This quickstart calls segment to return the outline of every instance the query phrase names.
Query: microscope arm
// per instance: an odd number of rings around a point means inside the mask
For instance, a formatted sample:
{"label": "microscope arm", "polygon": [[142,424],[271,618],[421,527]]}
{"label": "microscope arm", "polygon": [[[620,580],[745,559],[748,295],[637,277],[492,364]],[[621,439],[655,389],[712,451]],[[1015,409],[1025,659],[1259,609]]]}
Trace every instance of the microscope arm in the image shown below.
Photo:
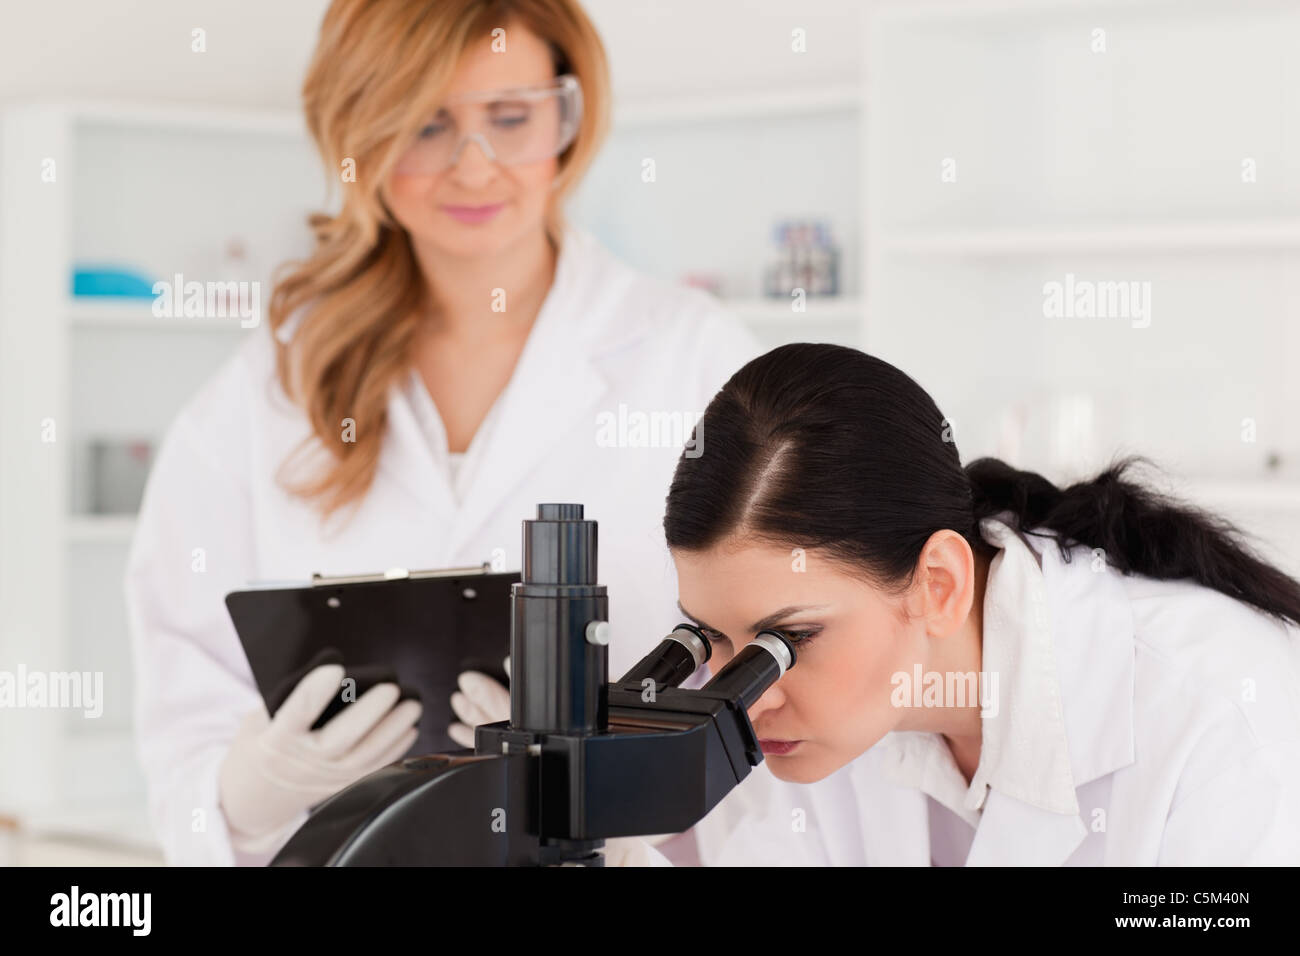
{"label": "microscope arm", "polygon": [[697,823],[763,759],[747,711],[796,660],[793,645],[777,631],[762,631],[698,691],[678,686],[710,659],[711,644],[696,626],[681,624],[617,683],[608,683],[608,597],[596,580],[596,522],[584,518],[579,504],[542,504],[536,520],[524,521],[524,567],[521,582],[513,586],[511,720],[477,727],[475,749],[406,759],[376,771],[322,802],[279,852],[271,865],[604,865],[600,850],[606,838],[681,832]]}
{"label": "microscope arm", "polygon": [[378,770],[321,803],[277,855],[272,865],[527,865],[546,861],[541,837],[582,844],[590,842],[593,853],[606,838],[680,832],[696,824],[763,759],[741,703],[702,690],[658,689],[649,703],[641,686],[609,685],[609,733],[588,736],[534,735],[511,731],[507,721],[477,728],[477,749],[408,759]]}

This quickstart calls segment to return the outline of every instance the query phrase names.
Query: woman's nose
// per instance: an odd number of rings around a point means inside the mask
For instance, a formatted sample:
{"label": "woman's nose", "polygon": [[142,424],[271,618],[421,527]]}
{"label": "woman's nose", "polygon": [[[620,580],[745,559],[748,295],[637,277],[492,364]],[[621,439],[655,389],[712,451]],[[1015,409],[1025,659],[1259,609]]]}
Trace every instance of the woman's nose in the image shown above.
{"label": "woman's nose", "polygon": [[756,722],[759,717],[766,713],[777,710],[784,704],[785,695],[780,680],[771,685],[749,709],[748,713],[751,723]]}
{"label": "woman's nose", "polygon": [[479,134],[468,135],[458,149],[452,169],[453,176],[464,184],[473,184],[491,179],[495,175],[496,169],[495,161],[491,155],[490,148]]}

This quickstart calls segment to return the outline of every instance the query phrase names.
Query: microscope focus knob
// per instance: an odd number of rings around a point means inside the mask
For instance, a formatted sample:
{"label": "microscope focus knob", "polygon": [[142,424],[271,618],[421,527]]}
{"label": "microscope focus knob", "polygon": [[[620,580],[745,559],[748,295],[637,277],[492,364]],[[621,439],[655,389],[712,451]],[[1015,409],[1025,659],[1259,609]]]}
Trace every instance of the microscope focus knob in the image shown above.
{"label": "microscope focus knob", "polygon": [[601,646],[608,645],[610,640],[610,626],[608,621],[599,620],[589,622],[585,632],[587,641],[592,644]]}

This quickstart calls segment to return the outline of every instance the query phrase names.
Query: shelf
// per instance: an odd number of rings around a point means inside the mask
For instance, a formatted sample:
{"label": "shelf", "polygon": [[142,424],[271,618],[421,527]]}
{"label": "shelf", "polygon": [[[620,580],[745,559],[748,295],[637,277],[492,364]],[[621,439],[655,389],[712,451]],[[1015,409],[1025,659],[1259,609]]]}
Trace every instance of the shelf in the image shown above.
{"label": "shelf", "polygon": [[855,113],[863,109],[863,92],[861,87],[853,85],[832,85],[798,90],[783,90],[708,94],[633,101],[616,105],[613,112],[613,126],[615,130],[643,127],[726,121],[736,119],[800,116],[840,112]]}
{"label": "shelf", "polygon": [[886,252],[913,255],[956,256],[1042,255],[1064,253],[1108,253],[1154,251],[1259,249],[1300,249],[1300,220],[1284,219],[1275,221],[1245,221],[1115,224],[1102,227],[1096,226],[995,229],[906,234],[885,238],[880,242]]}
{"label": "shelf", "polygon": [[104,841],[94,837],[68,836],[53,834],[46,836],[30,836],[20,833],[15,842],[16,865],[22,867],[74,867],[81,869],[88,866],[121,867],[162,866],[164,861],[161,850],[119,846],[115,841]]}
{"label": "shelf", "polygon": [[66,537],[68,541],[77,543],[86,542],[94,543],[107,542],[128,543],[133,535],[136,523],[136,514],[107,515],[83,514],[69,516],[66,525]]}
{"label": "shelf", "polygon": [[196,131],[233,134],[269,134],[307,141],[308,136],[301,113],[288,110],[268,111],[219,108],[178,104],[174,106],[144,104],[114,101],[79,101],[61,104],[78,124],[120,127],[150,128],[168,132],[183,131]]}
{"label": "shelf", "polygon": [[141,800],[88,805],[69,802],[19,816],[20,826],[25,838],[47,841],[74,842],[88,848],[97,847],[104,851],[112,850],[152,857],[159,854],[157,838],[152,832],[142,796]]}
{"label": "shelf", "polygon": [[722,300],[723,305],[744,322],[755,325],[793,325],[830,322],[849,324],[859,323],[865,310],[864,301],[856,297],[831,297],[819,298],[811,297],[806,300],[806,312],[792,312],[791,303],[783,299],[761,298]]}
{"label": "shelf", "polygon": [[240,317],[214,318],[161,317],[153,314],[151,300],[128,298],[86,296],[71,299],[65,307],[65,313],[75,328],[104,329],[137,329],[173,332],[198,331],[251,331],[242,327]]}

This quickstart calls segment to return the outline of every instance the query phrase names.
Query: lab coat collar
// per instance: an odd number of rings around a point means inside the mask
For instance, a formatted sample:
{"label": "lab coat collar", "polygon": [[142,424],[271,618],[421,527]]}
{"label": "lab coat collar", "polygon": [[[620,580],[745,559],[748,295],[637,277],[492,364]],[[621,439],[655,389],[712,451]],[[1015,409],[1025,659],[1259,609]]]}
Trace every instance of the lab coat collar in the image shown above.
{"label": "lab coat collar", "polygon": [[982,755],[963,804],[967,809],[980,810],[990,787],[1033,806],[1057,813],[1079,813],[1070,761],[1070,748],[1062,710],[1058,669],[1055,657],[1045,580],[1036,555],[1013,529],[997,519],[986,519],[980,527],[984,539],[1000,549],[990,566],[984,602],[982,671],[997,678],[997,698],[982,720]]}
{"label": "lab coat collar", "polygon": [[1059,686],[1070,752],[1071,774],[1078,787],[1134,763],[1134,688],[1136,667],[1134,621],[1121,573],[1108,563],[1103,552],[1078,545],[1064,550],[1047,534],[1024,535],[1029,546],[1040,555],[1052,619]]}
{"label": "lab coat collar", "polygon": [[[991,566],[985,606],[983,668],[1000,676],[998,714],[984,719],[981,761],[968,789],[961,793],[963,781],[942,738],[935,734],[899,733],[887,734],[873,751],[886,780],[929,793],[977,827],[967,864],[1060,864],[1087,835],[1075,788],[1133,762],[1133,626],[1125,595],[1114,570],[1093,571],[1085,548],[1065,558],[1050,537],[1015,532],[1001,517],[981,523],[983,536],[1000,549]],[[866,786],[867,762],[855,769],[859,785]],[[869,807],[863,805],[863,832],[872,832]],[[891,845],[885,835],[877,833],[878,851]]]}
{"label": "lab coat collar", "polygon": [[[609,385],[596,366],[593,358],[652,331],[643,323],[624,322],[617,304],[635,273],[619,264],[592,234],[567,224],[559,244],[554,278],[510,380],[493,411],[494,429],[500,433],[467,465],[464,485],[468,489],[459,510],[444,460],[447,448],[430,446],[431,429],[420,420],[420,410],[412,404],[409,375],[398,378],[389,389],[387,430],[379,469],[411,494],[417,507],[446,522],[448,558],[456,542],[468,539],[493,515],[500,501],[515,485],[527,479],[537,460],[562,441],[595,440],[595,414],[587,435],[574,433]],[[282,344],[290,342],[310,308],[304,305],[275,332]]]}
{"label": "lab coat collar", "polygon": [[[432,444],[435,435],[443,435],[441,422],[426,423],[421,420],[422,406],[418,405],[412,389],[425,387],[416,370],[412,368],[390,388],[388,398],[386,431],[378,468],[381,473],[404,488],[411,496],[416,507],[433,513],[435,520],[445,520],[454,510],[455,501],[448,466],[445,462],[445,436],[441,450]],[[434,560],[438,563],[451,563],[448,555],[441,554]]]}
{"label": "lab coat collar", "polygon": [[[601,331],[606,303],[599,297],[608,294],[606,276],[591,267],[590,258],[594,239],[570,226],[561,240],[553,282],[534,323],[511,378],[493,410],[493,432],[481,454],[467,460],[464,481],[466,490],[462,507],[454,514],[450,539],[466,541],[497,513],[500,501],[534,473],[537,461],[564,444],[595,440],[595,404],[610,386],[596,365],[594,341]],[[563,495],[565,490],[538,488],[538,494]]]}

